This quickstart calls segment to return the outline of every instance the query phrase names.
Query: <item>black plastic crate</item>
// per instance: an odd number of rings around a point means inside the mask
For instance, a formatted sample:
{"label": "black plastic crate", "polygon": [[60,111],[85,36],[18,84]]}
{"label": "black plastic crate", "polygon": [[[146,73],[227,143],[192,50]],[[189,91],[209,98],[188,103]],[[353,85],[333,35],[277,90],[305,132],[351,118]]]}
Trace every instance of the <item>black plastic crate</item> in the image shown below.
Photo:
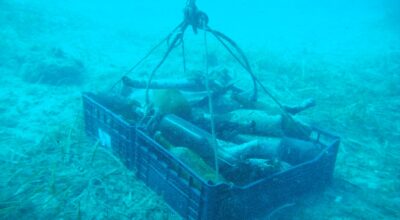
{"label": "black plastic crate", "polygon": [[102,144],[111,149],[117,154],[127,167],[136,171],[138,177],[142,180],[151,188],[163,197],[171,207],[185,219],[250,219],[264,215],[278,207],[293,200],[296,196],[308,192],[313,189],[319,189],[327,185],[332,179],[340,138],[315,128],[312,133],[313,140],[324,146],[324,150],[313,160],[297,165],[278,173],[255,181],[243,186],[223,183],[215,184],[204,180],[189,167],[171,154],[164,148],[134,125],[128,123],[120,116],[96,100],[96,96],[87,92],[83,97],[86,132],[100,140]]}
{"label": "black plastic crate", "polygon": [[97,139],[103,146],[113,151],[122,161],[128,168],[134,168],[135,157],[136,153],[135,151],[136,127],[125,121],[122,117],[115,114],[109,109],[98,102],[93,94],[88,93],[83,95],[84,120],[86,132]]}

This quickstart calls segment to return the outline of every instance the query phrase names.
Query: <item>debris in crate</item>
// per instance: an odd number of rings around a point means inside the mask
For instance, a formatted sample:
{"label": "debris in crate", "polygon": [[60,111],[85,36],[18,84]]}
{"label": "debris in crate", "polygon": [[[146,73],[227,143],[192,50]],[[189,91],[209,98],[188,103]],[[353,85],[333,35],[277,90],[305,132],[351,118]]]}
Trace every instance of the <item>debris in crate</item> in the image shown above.
{"label": "debris in crate", "polygon": [[205,162],[203,158],[201,157],[196,153],[189,147],[183,146],[175,146],[168,141],[159,130],[154,135],[154,140],[155,140],[164,147],[169,150],[172,154],[178,158],[183,162],[190,165],[193,170],[202,177],[207,180],[214,180],[218,178],[219,177],[215,176],[215,172],[211,166]]}
{"label": "debris in crate", "polygon": [[97,101],[101,104],[105,106],[117,114],[118,114],[126,120],[132,122],[138,122],[143,115],[143,114],[140,109],[142,108],[140,102],[136,101],[133,99],[126,99],[125,97],[113,95],[107,94],[109,93],[101,92],[103,93],[96,94]]}
{"label": "debris in crate", "polygon": [[[260,102],[256,102],[259,106],[249,104],[246,109],[237,98],[243,91],[233,84],[229,85],[229,90],[218,82],[209,83],[215,85],[212,92],[215,106],[222,103],[225,108],[217,108],[214,114],[218,147],[219,172],[224,180],[239,183],[246,183],[262,177],[278,172],[315,157],[320,151],[320,146],[308,141],[311,130],[307,125],[293,118],[287,119],[287,114],[269,114],[265,103],[261,109]],[[207,94],[200,90],[201,86],[188,93],[191,87],[182,86],[187,80],[175,80],[154,81],[157,86],[153,90],[150,97],[150,107],[142,100],[146,89],[142,83],[133,83],[130,79],[127,86],[132,88],[128,96],[109,96],[103,95],[101,99],[105,105],[109,105],[112,110],[134,124],[139,123],[145,126],[146,132],[150,135],[160,144],[175,154],[184,162],[197,171],[206,179],[216,181],[216,176],[214,166],[215,161],[213,149],[213,139],[210,126],[210,115],[207,109]],[[201,85],[205,83],[199,79],[191,79]],[[177,84],[181,85],[182,90],[174,88]],[[303,104],[299,107],[292,107],[298,109],[303,108]],[[248,104],[252,100],[247,100]]]}
{"label": "debris in crate", "polygon": [[174,114],[184,118],[190,118],[192,114],[191,107],[188,101],[180,91],[176,89],[164,89],[160,90],[153,90],[152,101],[155,109],[157,109],[158,113],[163,115],[164,114]]}

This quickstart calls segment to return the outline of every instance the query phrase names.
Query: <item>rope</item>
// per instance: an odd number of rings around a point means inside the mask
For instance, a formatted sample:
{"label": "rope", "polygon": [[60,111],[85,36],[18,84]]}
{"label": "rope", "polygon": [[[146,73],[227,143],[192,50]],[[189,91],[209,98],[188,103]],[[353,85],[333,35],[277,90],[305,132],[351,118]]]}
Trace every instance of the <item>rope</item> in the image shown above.
{"label": "rope", "polygon": [[182,37],[182,32],[178,33],[168,48],[166,52],[163,57],[157,65],[153,70],[150,75],[147,83],[145,95],[146,101],[146,105],[148,105],[150,101],[149,98],[149,89],[153,78],[158,69],[160,68],[167,58],[170,53],[175,47],[175,46],[179,41]]}
{"label": "rope", "polygon": [[181,45],[182,51],[182,55],[183,71],[184,75],[186,75],[186,64],[185,49],[184,40],[182,36]]}
{"label": "rope", "polygon": [[[282,112],[286,113],[286,111],[284,107],[280,102],[264,85],[255,75],[252,71],[250,67],[249,63],[247,59],[244,55],[243,51],[237,46],[235,42],[226,36],[219,32],[209,29],[208,30],[212,33],[213,33],[216,38],[228,51],[243,67],[251,76],[253,80],[253,84],[257,83],[262,89],[279,107],[282,111]],[[229,47],[221,38],[222,38],[230,43],[238,52],[242,57],[244,61],[244,63],[241,62],[241,61],[233,52]]]}
{"label": "rope", "polygon": [[[212,30],[209,28],[207,28],[207,31],[211,32],[216,38],[235,59],[250,75],[253,81],[253,88],[254,92],[253,95],[252,100],[256,101],[257,99],[257,86],[255,74],[253,74],[252,70],[246,57],[241,49],[237,46],[235,42],[226,36],[219,32]],[[228,41],[238,52],[242,57],[243,61],[239,59],[236,55],[231,49],[221,38],[222,38]]]}
{"label": "rope", "polygon": [[[254,99],[257,95],[256,84],[258,84],[265,93],[277,104],[281,111],[284,116],[293,124],[297,125],[294,120],[292,116],[288,113],[286,109],[280,102],[265,86],[255,75],[252,71],[248,61],[244,53],[237,45],[234,41],[225,35],[220,32],[211,29],[207,27],[207,31],[211,32],[216,38],[227,50],[237,61],[251,76],[253,80],[253,84],[255,92],[253,98]],[[223,41],[223,39],[227,41],[242,57],[244,63],[240,60],[227,44]],[[304,128],[299,125],[297,127],[299,132],[303,133],[303,135],[307,135],[307,132]]]}
{"label": "rope", "polygon": [[114,89],[116,85],[117,85],[121,82],[123,81],[121,80],[132,72],[142,63],[152,54],[153,54],[156,49],[158,48],[172,36],[175,31],[183,25],[183,22],[177,26],[164,38],[160,41],[148,51],[148,53],[144,56],[127,71],[121,76],[119,80],[118,80],[111,86],[110,91]]}
{"label": "rope", "polygon": [[218,151],[218,145],[215,128],[214,112],[212,100],[212,96],[209,84],[209,72],[208,67],[209,69],[208,58],[208,54],[207,35],[207,31],[204,31],[204,42],[205,62],[205,80],[206,80],[205,84],[207,92],[208,98],[208,102],[210,117],[211,129],[212,141],[211,145],[212,144],[214,152],[214,160],[216,176],[216,181],[220,180],[219,179],[219,172]]}

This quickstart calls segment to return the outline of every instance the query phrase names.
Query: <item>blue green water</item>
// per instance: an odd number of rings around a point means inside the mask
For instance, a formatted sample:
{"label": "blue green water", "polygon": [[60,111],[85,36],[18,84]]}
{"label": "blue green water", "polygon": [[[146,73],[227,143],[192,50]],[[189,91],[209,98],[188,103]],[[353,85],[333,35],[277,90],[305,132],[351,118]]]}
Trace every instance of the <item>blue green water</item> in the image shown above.
{"label": "blue green water", "polygon": [[[86,136],[83,128],[81,91],[106,91],[116,82],[153,46],[181,22],[186,0],[163,1],[159,0],[141,1],[116,0],[112,1],[0,0],[0,167],[0,219],[179,219],[160,196],[151,191],[114,157]],[[395,0],[376,0],[326,1],[304,0],[293,1],[197,0],[197,6],[209,16],[209,26],[230,36],[245,52],[256,75],[284,104],[296,104],[308,98],[315,98],[316,107],[301,113],[300,118],[339,135],[341,140],[333,182],[323,191],[297,199],[295,205],[279,210],[271,219],[398,219],[400,215],[400,149],[400,2]],[[186,34],[187,66],[192,71],[204,70],[203,32],[195,35],[189,27]],[[238,82],[249,80],[248,76],[211,36],[208,43],[214,61],[213,68],[229,68]],[[173,53],[158,72],[156,77],[177,78],[182,77],[182,60],[179,49]],[[144,76],[157,63],[164,51],[159,50],[129,76]]]}

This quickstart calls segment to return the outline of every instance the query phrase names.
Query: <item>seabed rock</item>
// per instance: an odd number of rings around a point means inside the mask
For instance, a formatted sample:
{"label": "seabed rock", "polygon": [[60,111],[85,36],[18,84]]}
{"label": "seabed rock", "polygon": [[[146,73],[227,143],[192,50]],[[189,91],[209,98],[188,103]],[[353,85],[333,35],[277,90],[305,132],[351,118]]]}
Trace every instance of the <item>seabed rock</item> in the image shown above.
{"label": "seabed rock", "polygon": [[22,78],[26,81],[32,83],[37,83],[55,85],[77,85],[82,83],[83,79],[83,74],[85,71],[84,65],[81,61],[66,54],[60,49],[53,49],[41,56],[35,57],[31,63],[26,64],[25,69],[24,67]]}

